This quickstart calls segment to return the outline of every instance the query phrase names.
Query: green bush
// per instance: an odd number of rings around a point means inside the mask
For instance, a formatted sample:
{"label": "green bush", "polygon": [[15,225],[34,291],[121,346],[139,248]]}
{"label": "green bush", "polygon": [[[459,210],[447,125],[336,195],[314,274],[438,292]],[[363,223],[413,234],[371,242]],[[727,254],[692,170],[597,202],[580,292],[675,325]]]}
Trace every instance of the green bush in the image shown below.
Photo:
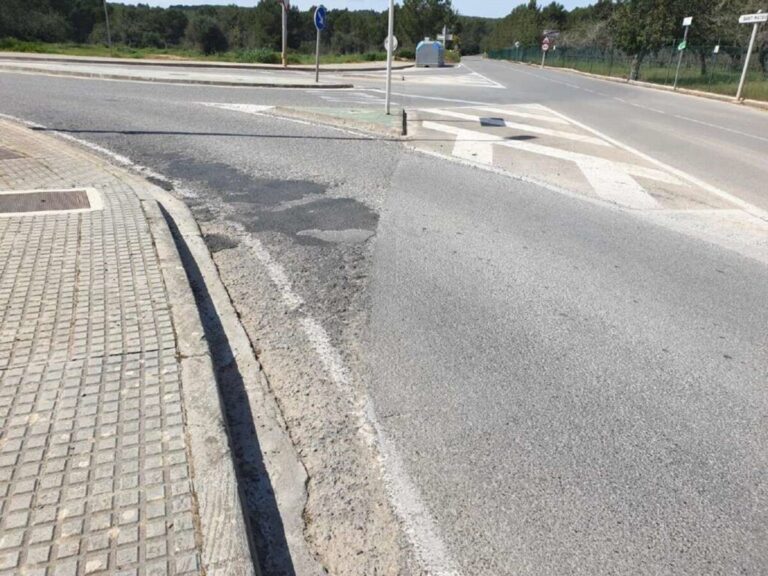
{"label": "green bush", "polygon": [[280,64],[281,60],[281,55],[267,48],[261,48],[257,49],[254,49],[238,52],[236,58],[238,62],[251,63]]}
{"label": "green bush", "polygon": [[187,36],[204,54],[208,55],[227,51],[228,45],[227,38],[216,20],[209,16],[203,15],[195,18],[189,23],[187,31]]}
{"label": "green bush", "polygon": [[411,49],[402,49],[397,52],[397,56],[400,58],[410,60],[414,60],[415,58],[415,51]]}
{"label": "green bush", "polygon": [[449,63],[459,63],[461,60],[461,56],[460,51],[456,50],[445,50],[445,61]]}

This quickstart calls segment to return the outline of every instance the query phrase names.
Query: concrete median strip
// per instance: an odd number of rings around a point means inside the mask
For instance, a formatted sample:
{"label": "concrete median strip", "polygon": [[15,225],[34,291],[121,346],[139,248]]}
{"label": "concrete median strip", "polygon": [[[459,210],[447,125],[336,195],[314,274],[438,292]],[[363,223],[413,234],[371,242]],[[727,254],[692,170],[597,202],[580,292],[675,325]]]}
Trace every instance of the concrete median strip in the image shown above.
{"label": "concrete median strip", "polygon": [[342,82],[314,83],[310,78],[297,80],[289,77],[281,77],[281,71],[273,71],[268,74],[262,73],[263,78],[258,79],[259,72],[254,72],[255,79],[243,73],[238,75],[230,74],[226,75],[196,72],[185,73],[182,78],[178,72],[155,70],[141,70],[99,69],[101,65],[85,67],[74,64],[54,63],[21,63],[0,60],[0,71],[30,74],[40,74],[79,78],[122,81],[233,87],[300,89],[336,89],[351,88],[353,84]]}

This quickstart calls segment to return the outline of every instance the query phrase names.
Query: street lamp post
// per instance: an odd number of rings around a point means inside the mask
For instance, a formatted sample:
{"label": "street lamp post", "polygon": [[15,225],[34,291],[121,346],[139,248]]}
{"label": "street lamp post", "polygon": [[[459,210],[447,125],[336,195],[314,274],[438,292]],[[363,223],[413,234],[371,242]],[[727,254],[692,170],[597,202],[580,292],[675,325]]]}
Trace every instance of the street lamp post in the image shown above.
{"label": "street lamp post", "polygon": [[282,32],[281,61],[283,67],[287,67],[287,39],[288,17],[288,11],[290,7],[290,0],[278,0],[282,8]]}
{"label": "street lamp post", "polygon": [[394,0],[389,0],[389,16],[388,25],[387,48],[387,67],[386,88],[385,109],[387,115],[390,115],[391,102],[392,65],[394,46]]}
{"label": "street lamp post", "polygon": [[108,45],[111,51],[112,48],[112,44],[110,26],[108,10],[107,4],[107,0],[104,0],[103,4],[105,16],[106,31],[107,35]]}

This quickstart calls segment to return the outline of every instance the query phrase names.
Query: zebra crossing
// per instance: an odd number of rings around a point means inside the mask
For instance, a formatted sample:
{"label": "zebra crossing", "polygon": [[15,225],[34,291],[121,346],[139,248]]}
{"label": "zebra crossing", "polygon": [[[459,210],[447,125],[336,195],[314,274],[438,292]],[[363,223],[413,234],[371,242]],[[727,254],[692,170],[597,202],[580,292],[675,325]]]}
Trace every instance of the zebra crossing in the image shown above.
{"label": "zebra crossing", "polygon": [[540,104],[529,103],[504,106],[473,106],[419,108],[412,117],[412,146],[427,151],[494,168],[516,176],[635,210],[723,210],[740,208],[738,200],[723,192],[694,179]]}

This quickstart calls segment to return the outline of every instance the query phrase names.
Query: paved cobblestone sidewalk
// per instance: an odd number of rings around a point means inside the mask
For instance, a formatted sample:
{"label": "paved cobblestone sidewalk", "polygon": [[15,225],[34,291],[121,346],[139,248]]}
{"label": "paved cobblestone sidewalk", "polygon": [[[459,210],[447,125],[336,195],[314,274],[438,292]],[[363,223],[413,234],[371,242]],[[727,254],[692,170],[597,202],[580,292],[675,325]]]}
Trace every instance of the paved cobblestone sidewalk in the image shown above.
{"label": "paved cobblestone sidewalk", "polygon": [[192,574],[217,572],[205,566],[204,542],[193,475],[194,463],[185,416],[184,394],[172,311],[152,232],[135,187],[139,179],[51,136],[0,119],[0,193],[17,190],[92,187],[103,206],[94,210],[9,216],[0,213],[0,575]]}

